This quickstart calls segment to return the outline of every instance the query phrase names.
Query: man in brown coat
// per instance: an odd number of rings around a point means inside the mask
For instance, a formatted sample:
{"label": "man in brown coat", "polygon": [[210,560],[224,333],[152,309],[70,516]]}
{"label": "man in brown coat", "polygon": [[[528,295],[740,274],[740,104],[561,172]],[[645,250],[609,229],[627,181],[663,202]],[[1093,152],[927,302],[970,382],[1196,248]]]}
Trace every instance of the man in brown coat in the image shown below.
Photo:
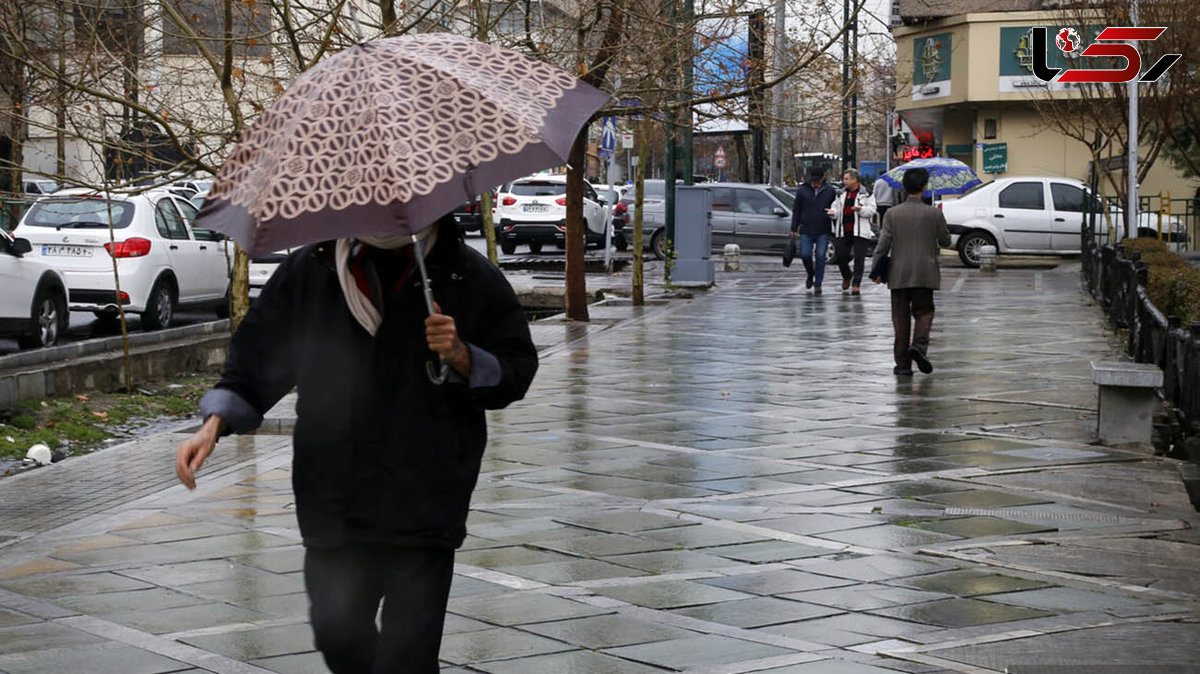
{"label": "man in brown coat", "polygon": [[[884,217],[881,234],[873,256],[871,269],[875,270],[882,256],[891,255],[886,279],[891,291],[892,318],[895,332],[894,353],[896,375],[913,375],[912,362],[916,363],[922,373],[931,373],[933,367],[927,356],[930,332],[934,315],[933,290],[940,288],[940,271],[938,261],[941,246],[950,246],[950,236],[943,212],[922,202],[922,195],[928,182],[928,172],[920,167],[906,171],[902,179],[906,200],[888,210]],[[884,282],[879,278],[873,278],[876,283]]]}

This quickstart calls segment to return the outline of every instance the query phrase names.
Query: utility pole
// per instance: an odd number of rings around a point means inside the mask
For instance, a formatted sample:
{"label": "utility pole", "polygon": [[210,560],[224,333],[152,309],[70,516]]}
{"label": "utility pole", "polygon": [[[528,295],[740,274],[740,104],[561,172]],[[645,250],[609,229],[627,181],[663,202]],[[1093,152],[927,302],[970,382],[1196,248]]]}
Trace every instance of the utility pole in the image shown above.
{"label": "utility pole", "polygon": [[[771,124],[770,147],[769,180],[771,185],[779,186],[783,184],[784,174],[784,130],[782,122],[786,113],[783,86],[777,83],[772,92],[773,119]],[[785,0],[776,0],[775,6],[774,29],[773,79],[779,77],[784,68],[784,53],[786,46],[785,19],[786,5]]]}

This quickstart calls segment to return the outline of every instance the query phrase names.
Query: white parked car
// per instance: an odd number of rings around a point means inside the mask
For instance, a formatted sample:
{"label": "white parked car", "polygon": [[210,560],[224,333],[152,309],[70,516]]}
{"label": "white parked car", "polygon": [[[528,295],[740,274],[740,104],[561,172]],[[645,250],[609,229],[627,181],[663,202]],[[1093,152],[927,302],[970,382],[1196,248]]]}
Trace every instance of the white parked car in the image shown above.
{"label": "white parked car", "polygon": [[67,330],[69,319],[66,284],[61,274],[31,254],[32,246],[28,240],[14,237],[0,228],[0,291],[0,336],[16,337],[21,348],[34,348],[54,345]]}
{"label": "white parked car", "polygon": [[287,256],[291,253],[293,249],[287,249],[251,258],[249,265],[249,284],[251,288],[262,288],[267,282],[276,270],[279,264],[286,260]]}
{"label": "white parked car", "polygon": [[[120,300],[126,312],[140,314],[144,328],[157,329],[172,326],[179,307],[215,309],[219,316],[227,316],[229,280],[226,244],[216,233],[191,227],[197,212],[191,202],[167,190],[154,190],[138,194],[112,194],[109,201],[96,191],[72,188],[41,199],[27,211],[14,232],[33,243],[33,255],[61,272],[70,290],[69,303],[72,310],[91,311],[101,318],[114,318],[118,311],[112,261],[115,257],[120,280]],[[110,242],[109,227],[110,215],[115,243]]]}
{"label": "white parked car", "polygon": [[[993,180],[975,188],[957,199],[940,202],[951,235],[952,243],[966,267],[978,267],[980,248],[989,245],[995,246],[999,254],[1079,254],[1081,249],[1081,231],[1083,219],[1085,185],[1075,179],[1050,177],[1014,177]],[[1164,238],[1173,243],[1186,242],[1186,228],[1177,217],[1164,218]],[[1158,236],[1157,214],[1141,213],[1139,217],[1139,235]],[[1111,207],[1106,214],[1097,200],[1088,210],[1119,223],[1123,222],[1122,210]]]}
{"label": "white parked car", "polygon": [[[497,196],[493,217],[502,251],[507,254],[513,253],[518,245],[527,244],[532,252],[539,253],[546,243],[565,249],[566,215],[566,175],[537,175],[516,180],[501,187]],[[594,189],[586,181],[583,185],[584,193],[583,215],[586,225],[586,243],[603,243],[609,218]]]}

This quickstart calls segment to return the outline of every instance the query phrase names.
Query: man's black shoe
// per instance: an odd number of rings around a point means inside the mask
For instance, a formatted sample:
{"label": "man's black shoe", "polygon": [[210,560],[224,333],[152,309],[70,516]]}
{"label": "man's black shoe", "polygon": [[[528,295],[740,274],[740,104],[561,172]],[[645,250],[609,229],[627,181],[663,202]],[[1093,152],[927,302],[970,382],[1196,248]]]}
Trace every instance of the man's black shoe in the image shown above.
{"label": "man's black shoe", "polygon": [[933,366],[924,352],[918,346],[911,346],[908,350],[908,354],[917,365],[918,369],[925,374],[930,374],[933,370]]}
{"label": "man's black shoe", "polygon": [[813,289],[814,295],[821,295],[822,293],[822,288],[820,285],[816,285]]}
{"label": "man's black shoe", "polygon": [[913,371],[911,367],[905,368],[899,366],[895,366],[893,372],[894,374],[900,376],[913,376]]}
{"label": "man's black shoe", "polygon": [[806,289],[812,289],[814,285],[814,279],[811,274],[806,277]]}

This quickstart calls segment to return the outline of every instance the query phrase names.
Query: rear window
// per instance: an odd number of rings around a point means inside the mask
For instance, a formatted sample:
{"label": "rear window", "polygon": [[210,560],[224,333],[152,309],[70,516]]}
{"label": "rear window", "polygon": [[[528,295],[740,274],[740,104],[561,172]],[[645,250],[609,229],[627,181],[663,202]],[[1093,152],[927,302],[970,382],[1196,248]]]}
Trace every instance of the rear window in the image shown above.
{"label": "rear window", "polygon": [[23,223],[28,226],[49,227],[92,228],[107,228],[109,224],[111,205],[111,217],[114,228],[118,229],[126,227],[132,222],[134,211],[133,203],[116,201],[108,202],[102,199],[80,199],[60,199],[40,200],[31,207]]}
{"label": "rear window", "polygon": [[517,196],[558,196],[566,193],[566,184],[562,183],[545,181],[529,181],[531,182],[513,183],[510,193]]}

